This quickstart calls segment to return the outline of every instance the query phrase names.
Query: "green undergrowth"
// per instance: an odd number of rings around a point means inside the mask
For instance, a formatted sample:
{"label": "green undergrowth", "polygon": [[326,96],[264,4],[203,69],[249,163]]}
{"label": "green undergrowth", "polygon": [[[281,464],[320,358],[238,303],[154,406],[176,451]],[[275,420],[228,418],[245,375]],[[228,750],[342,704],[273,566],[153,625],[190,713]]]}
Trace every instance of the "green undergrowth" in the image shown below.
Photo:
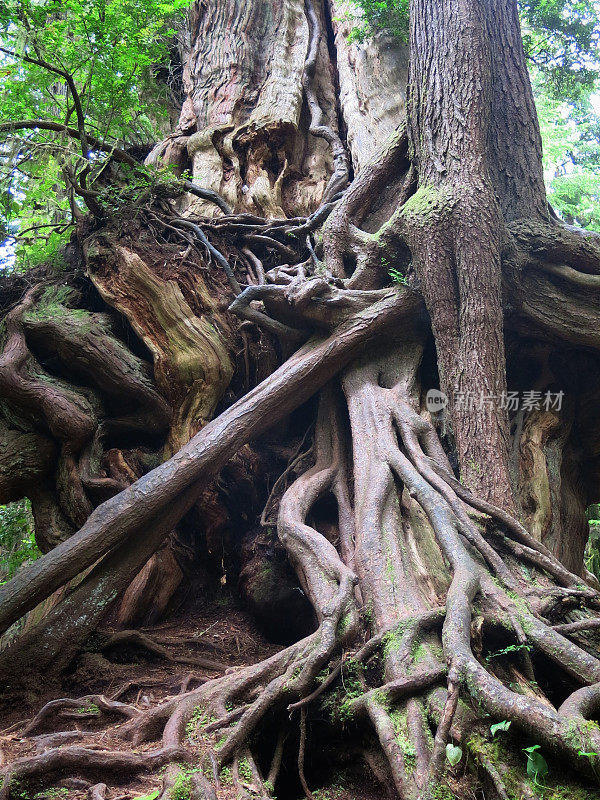
{"label": "green undergrowth", "polygon": [[363,687],[360,678],[362,674],[363,668],[362,664],[352,659],[348,659],[342,672],[342,685],[344,697],[339,707],[339,716],[342,722],[347,722],[352,718],[351,701],[363,695]]}
{"label": "green undergrowth", "polygon": [[251,783],[253,780],[253,775],[251,767],[249,762],[247,758],[241,758],[238,763],[238,773],[241,780],[247,783]]}
{"label": "green undergrowth", "polygon": [[80,714],[100,714],[100,709],[95,703],[91,703],[86,706],[83,706],[75,710],[75,713]]}
{"label": "green undergrowth", "polygon": [[202,729],[208,725],[216,721],[216,717],[206,711],[200,706],[196,706],[186,726],[186,732],[187,738],[191,741],[196,741],[204,736]]}
{"label": "green undergrowth", "polygon": [[504,734],[491,740],[479,734],[475,734],[467,740],[466,748],[477,764],[484,758],[494,765],[503,764],[508,768],[502,772],[502,780],[505,782],[509,800],[524,800],[523,787],[527,787],[528,797],[534,797],[540,800],[599,800],[600,793],[590,786],[583,786],[567,777],[564,762],[554,758],[544,750],[545,761],[547,759],[548,774],[536,781],[527,772],[527,755],[518,737]]}
{"label": "green undergrowth", "polygon": [[29,500],[24,499],[0,506],[0,586],[14,576],[21,566],[37,559],[41,554],[35,542],[33,519]]}
{"label": "green undergrowth", "polygon": [[226,786],[230,786],[233,785],[233,776],[231,768],[226,766],[221,768],[219,775],[221,783]]}
{"label": "green undergrowth", "polygon": [[[363,688],[359,677],[364,667],[351,658],[345,662],[338,685],[332,691],[328,691],[321,699],[321,707],[328,714],[332,721],[344,725],[352,719],[352,701],[363,694]],[[317,678],[318,683],[326,679],[328,672],[323,671]]]}
{"label": "green undergrowth", "polygon": [[391,268],[388,270],[388,274],[394,284],[404,286],[408,286],[408,280],[406,276],[399,270],[395,268]]}
{"label": "green undergrowth", "polygon": [[180,771],[176,777],[172,787],[170,789],[168,796],[169,800],[191,800],[192,794],[192,789],[191,776],[201,771],[199,767],[194,767],[179,764],[178,766]]}
{"label": "green undergrowth", "polygon": [[39,792],[33,796],[33,800],[60,800],[60,798],[68,798],[69,794],[69,790],[63,787],[50,787],[41,792]]}
{"label": "green undergrowth", "polygon": [[336,786],[331,787],[323,788],[312,792],[314,800],[338,800],[344,791],[340,787]]}
{"label": "green undergrowth", "polygon": [[457,800],[456,796],[446,783],[441,783],[433,789],[431,794],[432,800]]}

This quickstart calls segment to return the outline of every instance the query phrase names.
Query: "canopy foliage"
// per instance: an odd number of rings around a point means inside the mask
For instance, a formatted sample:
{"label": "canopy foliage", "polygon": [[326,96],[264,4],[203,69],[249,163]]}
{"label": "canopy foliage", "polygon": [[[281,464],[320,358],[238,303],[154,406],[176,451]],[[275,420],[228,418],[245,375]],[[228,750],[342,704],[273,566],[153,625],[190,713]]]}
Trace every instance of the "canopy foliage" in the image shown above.
{"label": "canopy foliage", "polygon": [[[5,235],[40,225],[48,246],[39,251],[39,241],[30,256],[41,256],[55,252],[71,218],[74,202],[81,206],[81,195],[75,199],[63,186],[81,185],[89,190],[114,148],[146,148],[160,137],[159,130],[167,118],[169,79],[157,80],[157,70],[168,66],[178,20],[190,0],[7,0],[0,7],[0,71],[5,89],[0,98],[0,113],[4,143],[0,150],[0,225]],[[87,146],[67,131],[43,129],[44,122],[71,128],[88,137]]]}

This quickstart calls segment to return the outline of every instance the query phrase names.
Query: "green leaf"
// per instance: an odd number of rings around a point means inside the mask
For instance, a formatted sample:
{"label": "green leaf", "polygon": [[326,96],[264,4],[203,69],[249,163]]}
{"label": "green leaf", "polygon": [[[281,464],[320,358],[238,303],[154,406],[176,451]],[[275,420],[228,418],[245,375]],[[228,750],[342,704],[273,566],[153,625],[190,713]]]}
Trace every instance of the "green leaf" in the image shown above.
{"label": "green leaf", "polygon": [[546,761],[539,751],[541,745],[534,745],[523,749],[527,756],[527,772],[530,777],[537,784],[540,778],[543,778],[548,772],[548,766]]}
{"label": "green leaf", "polygon": [[158,798],[160,793],[159,790],[156,790],[151,793],[147,795],[134,797],[132,800],[156,800],[156,798]]}
{"label": "green leaf", "polygon": [[463,752],[461,748],[450,743],[446,744],[446,757],[448,761],[452,766],[456,766],[461,760]]}
{"label": "green leaf", "polygon": [[490,725],[490,730],[493,737],[499,732],[504,732],[508,730],[512,721],[504,720],[498,723]]}
{"label": "green leaf", "polygon": [[29,500],[21,500],[5,505],[0,505],[0,579],[10,579],[20,568],[25,563],[34,560],[41,555],[37,547],[35,540],[33,520]]}

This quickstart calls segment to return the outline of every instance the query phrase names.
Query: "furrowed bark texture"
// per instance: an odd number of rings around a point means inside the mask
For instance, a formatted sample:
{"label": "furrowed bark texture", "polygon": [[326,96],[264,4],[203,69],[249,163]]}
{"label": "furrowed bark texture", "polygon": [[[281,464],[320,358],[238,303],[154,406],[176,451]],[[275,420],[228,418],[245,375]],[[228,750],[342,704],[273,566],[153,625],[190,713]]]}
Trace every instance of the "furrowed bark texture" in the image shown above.
{"label": "furrowed bark texture", "polygon": [[[309,38],[309,28],[303,1],[245,3],[232,0],[215,5],[193,4],[183,44],[185,102],[180,117],[177,140],[187,151],[194,177],[201,186],[220,192],[232,208],[269,217],[311,213],[321,197],[330,175],[331,159],[327,145],[320,139],[307,136],[308,119],[303,104],[302,77]],[[317,56],[316,89],[329,125],[337,127],[332,68],[325,38],[320,37]],[[215,214],[215,206],[193,200],[191,210],[204,214]],[[317,12],[322,21],[323,13],[320,5]]]}
{"label": "furrowed bark texture", "polygon": [[[541,171],[539,134],[533,121],[531,91],[522,52],[514,3],[501,3],[498,9],[478,0],[414,3],[411,7],[412,40],[409,109],[409,128],[413,159],[420,183],[408,213],[415,216],[412,248],[435,333],[442,385],[448,394],[460,460],[469,486],[508,509],[514,508],[508,467],[509,439],[507,414],[490,399],[506,393],[506,383],[501,290],[501,249],[503,220],[538,213],[545,219],[545,194]],[[468,396],[483,399],[477,415],[464,406]],[[516,133],[524,119],[530,120],[524,137]],[[496,453],[494,465],[485,464],[485,453]]]}
{"label": "furrowed bark texture", "polygon": [[349,42],[348,37],[352,34],[353,22],[352,17],[348,18],[348,4],[335,0],[330,4],[339,90],[339,102],[346,131],[346,137],[354,168],[357,173],[364,168],[383,142],[393,133],[406,113],[406,90],[407,86],[409,53],[407,44],[397,38],[382,32],[360,44]]}

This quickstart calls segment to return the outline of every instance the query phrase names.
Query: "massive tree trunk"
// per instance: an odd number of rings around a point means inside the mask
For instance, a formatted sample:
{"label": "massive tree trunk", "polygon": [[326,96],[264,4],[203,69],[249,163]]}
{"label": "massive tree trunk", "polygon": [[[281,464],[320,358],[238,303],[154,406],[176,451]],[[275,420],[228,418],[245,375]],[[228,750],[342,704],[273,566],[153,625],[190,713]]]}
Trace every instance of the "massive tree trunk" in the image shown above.
{"label": "massive tree trunk", "polygon": [[[413,5],[409,113],[411,161],[417,175],[418,189],[404,208],[411,252],[431,319],[436,343],[442,388],[448,393],[462,475],[468,486],[509,510],[513,510],[509,472],[509,430],[507,409],[498,409],[492,399],[507,393],[501,291],[501,252],[503,223],[526,216],[547,220],[541,161],[541,141],[535,122],[532,97],[519,40],[507,46],[519,26],[514,2],[491,6],[475,0],[450,5],[444,2]],[[506,146],[508,131],[516,127],[515,117],[519,102],[528,110],[526,136],[510,136],[513,146],[509,155]],[[482,407],[475,415],[466,404],[458,405],[458,397],[485,397]],[[514,63],[504,56],[503,46],[507,54],[517,51]],[[519,180],[513,178],[513,168],[520,169]],[[489,452],[496,454],[493,463],[487,461]]]}
{"label": "massive tree trunk", "polygon": [[[31,612],[22,634],[0,653],[0,673],[10,691],[32,687],[40,674],[59,678],[110,611],[121,625],[159,619],[201,558],[208,573],[226,572],[227,528],[243,525],[249,535],[261,519],[268,548],[283,548],[311,608],[304,636],[265,660],[222,675],[146,711],[101,700],[101,710],[130,716],[113,750],[59,746],[7,763],[0,799],[64,770],[91,777],[155,769],[168,762],[161,797],[174,797],[177,769],[190,798],[230,797],[224,777],[231,762],[237,796],[295,797],[285,771],[298,770],[298,790],[311,797],[311,730],[334,741],[360,755],[361,795],[426,800],[451,798],[596,797],[600,759],[599,584],[584,568],[588,505],[600,500],[600,239],[563,224],[549,213],[543,185],[540,139],[513,0],[412,0],[409,48],[380,34],[364,45],[349,42],[341,3],[309,0],[213,0],[193,4],[181,43],[185,98],[178,127],[147,159],[192,169],[194,185],[175,199],[159,192],[129,217],[80,225],[68,288],[42,270],[30,276],[33,288],[7,287],[0,361],[1,502],[31,498],[42,557],[0,589],[0,627],[5,630]],[[450,400],[444,412],[431,414],[427,391],[442,390]],[[174,766],[184,759],[203,768],[191,775]],[[535,757],[540,745],[551,766],[547,777]],[[257,583],[248,558],[242,568],[245,584]],[[162,737],[162,745],[138,753],[138,744]],[[494,740],[489,725],[511,722]],[[323,708],[333,708],[333,723],[323,721]],[[256,585],[245,593],[259,607]]]}

